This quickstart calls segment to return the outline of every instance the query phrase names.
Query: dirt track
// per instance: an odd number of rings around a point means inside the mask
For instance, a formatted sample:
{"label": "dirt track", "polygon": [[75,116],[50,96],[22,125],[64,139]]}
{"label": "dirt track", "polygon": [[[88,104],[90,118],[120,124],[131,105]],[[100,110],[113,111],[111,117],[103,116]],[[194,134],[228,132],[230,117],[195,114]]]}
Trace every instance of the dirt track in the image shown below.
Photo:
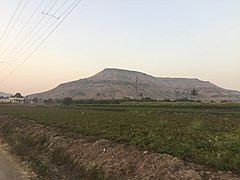
{"label": "dirt track", "polygon": [[15,157],[13,157],[6,149],[8,148],[4,145],[1,145],[0,148],[0,180],[20,180],[29,179],[27,178],[31,176],[28,176],[29,173],[24,169],[27,167],[20,167],[23,165],[18,162]]}
{"label": "dirt track", "polygon": [[192,163],[188,163],[170,155],[154,153],[145,151],[141,151],[135,147],[127,145],[114,143],[107,140],[98,140],[92,137],[86,137],[74,134],[64,134],[58,131],[31,122],[4,116],[0,116],[0,131],[3,131],[2,127],[7,124],[10,127],[15,131],[14,133],[32,137],[34,139],[44,134],[48,137],[47,145],[49,154],[59,147],[64,149],[65,154],[69,155],[75,166],[83,167],[99,167],[103,169],[107,177],[111,179],[172,179],[176,180],[180,179],[187,180],[193,179],[197,180],[206,179],[212,180],[216,179],[225,180],[240,180],[240,177],[230,172],[216,171]]}
{"label": "dirt track", "polygon": [[20,174],[18,170],[18,169],[8,162],[2,153],[0,151],[0,179],[3,180],[20,180],[23,178],[20,178]]}

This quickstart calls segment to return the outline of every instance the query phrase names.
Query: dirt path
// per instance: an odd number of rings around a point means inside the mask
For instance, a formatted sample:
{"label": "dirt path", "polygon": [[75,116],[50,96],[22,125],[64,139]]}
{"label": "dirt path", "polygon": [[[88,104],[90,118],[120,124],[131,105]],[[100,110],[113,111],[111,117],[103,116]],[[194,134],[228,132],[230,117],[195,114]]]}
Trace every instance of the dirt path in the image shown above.
{"label": "dirt path", "polygon": [[26,165],[21,164],[19,160],[18,160],[9,153],[7,149],[8,149],[7,145],[0,145],[0,180],[23,180],[28,179],[30,178],[29,174],[31,174],[25,170],[28,169],[24,166]]}

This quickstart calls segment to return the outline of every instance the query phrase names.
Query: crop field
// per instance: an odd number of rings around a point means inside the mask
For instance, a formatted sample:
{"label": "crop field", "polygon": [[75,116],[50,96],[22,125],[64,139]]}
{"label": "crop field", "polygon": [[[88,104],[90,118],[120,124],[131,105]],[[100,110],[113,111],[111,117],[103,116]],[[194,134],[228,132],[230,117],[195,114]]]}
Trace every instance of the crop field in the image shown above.
{"label": "crop field", "polygon": [[158,103],[123,103],[115,105],[73,105],[68,107],[62,106],[0,106],[0,115],[9,115],[33,121],[37,123],[56,128],[65,131],[74,132],[111,140],[115,142],[126,143],[135,145],[144,150],[170,154],[195,163],[222,170],[230,170],[236,172],[240,172],[240,104],[228,103]]}

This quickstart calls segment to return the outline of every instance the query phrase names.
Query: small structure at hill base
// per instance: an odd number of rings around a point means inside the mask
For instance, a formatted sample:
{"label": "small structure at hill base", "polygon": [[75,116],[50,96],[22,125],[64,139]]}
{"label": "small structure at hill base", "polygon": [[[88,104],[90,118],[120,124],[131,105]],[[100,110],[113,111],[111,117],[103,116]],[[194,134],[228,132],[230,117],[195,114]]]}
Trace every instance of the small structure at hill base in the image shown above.
{"label": "small structure at hill base", "polygon": [[7,97],[8,98],[2,97],[0,97],[0,103],[16,103],[14,104],[19,103],[24,103],[25,102],[25,98],[19,93],[17,93],[13,96]]}

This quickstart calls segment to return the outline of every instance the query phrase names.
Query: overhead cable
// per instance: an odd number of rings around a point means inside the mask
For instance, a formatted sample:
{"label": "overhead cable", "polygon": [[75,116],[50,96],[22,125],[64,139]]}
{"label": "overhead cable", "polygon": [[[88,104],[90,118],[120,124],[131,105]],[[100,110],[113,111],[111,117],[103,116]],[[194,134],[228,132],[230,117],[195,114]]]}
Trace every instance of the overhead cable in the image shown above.
{"label": "overhead cable", "polygon": [[[26,43],[25,43],[24,47],[21,47],[22,45],[30,36],[36,29],[41,23],[45,18],[46,16],[45,14],[44,16],[40,14],[41,15],[37,18],[40,19],[39,24],[33,25],[33,29],[29,29],[31,30],[26,34],[25,35],[23,40],[16,46],[17,48],[13,50],[8,57],[3,60],[10,63],[10,64],[14,64],[13,63],[12,59],[16,56],[17,56],[17,52],[18,54],[22,48],[23,49],[32,39],[32,38]],[[44,9],[45,10],[49,12],[51,12],[51,11],[56,5],[59,0],[55,0],[54,2],[49,9],[47,9],[51,3],[51,0]],[[11,66],[6,66],[1,72],[5,71],[6,69],[10,67]],[[37,31],[34,36],[40,31],[41,30],[37,30]],[[42,18],[40,17],[43,16]],[[47,24],[46,22],[45,24]]]}
{"label": "overhead cable", "polygon": [[28,24],[32,19],[36,13],[42,5],[43,4],[45,0],[42,0],[41,2],[35,10],[31,16],[27,21],[22,28],[17,34],[14,38],[12,42],[10,44],[5,50],[5,51],[2,52],[0,57],[4,56],[4,54],[7,50],[8,52],[8,50],[18,38],[23,31],[27,26]]}
{"label": "overhead cable", "polygon": [[[8,32],[6,32],[6,35],[3,39],[3,41],[0,45],[1,48],[1,44],[2,46],[8,37],[10,33],[15,26],[17,21],[15,21],[14,22],[12,26],[11,26]],[[27,5],[29,1],[30,0],[27,0],[24,5],[21,11],[20,10],[20,14],[17,16],[17,20],[19,19]]]}
{"label": "overhead cable", "polygon": [[[12,75],[27,61],[41,46],[55,31],[63,22],[71,13],[78,5],[81,1],[82,0],[77,0],[68,8],[68,10],[64,12],[66,13],[65,17],[63,13],[63,17],[64,16],[61,20],[52,30],[41,42],[30,54],[26,57],[22,63],[17,66],[14,70],[3,79],[0,81],[0,85],[2,83]],[[67,12],[68,11],[70,12]]]}
{"label": "overhead cable", "polygon": [[20,0],[20,1],[15,10],[10,20],[3,33],[0,39],[0,43],[2,39],[3,38],[7,31],[15,16],[17,12],[20,7],[23,0]]}

